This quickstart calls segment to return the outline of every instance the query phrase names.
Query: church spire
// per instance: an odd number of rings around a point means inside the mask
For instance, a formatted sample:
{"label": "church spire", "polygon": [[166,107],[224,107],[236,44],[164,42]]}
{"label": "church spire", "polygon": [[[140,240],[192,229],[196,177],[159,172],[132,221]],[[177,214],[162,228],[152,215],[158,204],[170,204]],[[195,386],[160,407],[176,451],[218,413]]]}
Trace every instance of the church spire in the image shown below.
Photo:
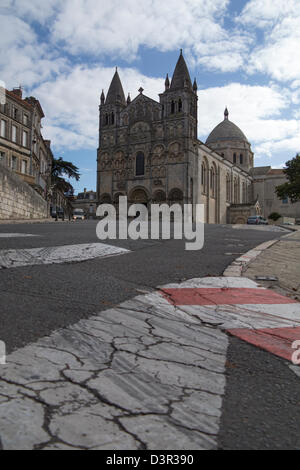
{"label": "church spire", "polygon": [[228,120],[228,117],[229,113],[227,107],[227,105],[224,112],[224,120]]}
{"label": "church spire", "polygon": [[126,106],[126,102],[124,93],[121,81],[116,67],[116,70],[109,88],[106,99],[105,104],[116,104],[116,102],[125,106]]}
{"label": "church spire", "polygon": [[193,90],[196,94],[198,88],[196,78],[194,80],[193,86]]}
{"label": "church spire", "polygon": [[105,98],[104,91],[103,89],[101,95],[100,99],[101,105],[104,105],[105,101]]}
{"label": "church spire", "polygon": [[176,65],[172,79],[171,83],[170,90],[173,90],[187,88],[191,90],[192,90],[192,85],[189,72],[184,58],[182,53],[182,49],[181,49],[179,58]]}
{"label": "church spire", "polygon": [[168,74],[167,72],[165,83],[165,90],[169,89],[170,87],[170,83],[168,75]]}

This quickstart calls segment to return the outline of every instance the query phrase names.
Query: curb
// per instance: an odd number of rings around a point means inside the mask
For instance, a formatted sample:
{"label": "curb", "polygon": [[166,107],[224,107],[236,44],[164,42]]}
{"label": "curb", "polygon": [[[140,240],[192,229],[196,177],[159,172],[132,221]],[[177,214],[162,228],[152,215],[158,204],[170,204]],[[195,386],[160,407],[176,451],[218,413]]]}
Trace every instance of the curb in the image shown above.
{"label": "curb", "polygon": [[241,277],[243,272],[247,266],[259,256],[262,252],[276,243],[281,240],[276,239],[265,242],[250,250],[243,255],[237,258],[224,270],[223,275],[225,277]]}
{"label": "curb", "polygon": [[1,225],[26,224],[39,224],[44,223],[65,222],[70,221],[66,219],[65,221],[60,220],[60,219],[56,221],[55,219],[51,218],[47,218],[45,219],[20,219],[16,220],[10,219],[4,220],[0,220],[0,227]]}

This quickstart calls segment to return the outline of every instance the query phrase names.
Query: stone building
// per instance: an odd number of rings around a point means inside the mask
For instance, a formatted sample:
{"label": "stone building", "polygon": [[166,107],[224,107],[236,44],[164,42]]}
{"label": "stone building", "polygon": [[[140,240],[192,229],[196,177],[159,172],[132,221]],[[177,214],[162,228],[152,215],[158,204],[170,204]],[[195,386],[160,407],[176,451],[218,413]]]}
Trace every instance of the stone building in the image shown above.
{"label": "stone building", "polygon": [[265,166],[263,167],[257,167],[253,168],[251,173],[253,177],[253,194],[259,199],[263,216],[267,218],[272,212],[276,212],[284,218],[293,218],[300,222],[300,202],[293,203],[287,198],[281,200],[275,196],[275,191],[276,187],[288,181],[282,169],[272,169],[271,166]]}
{"label": "stone building", "polygon": [[245,223],[249,215],[261,214],[260,201],[253,189],[253,153],[249,142],[244,134],[229,118],[229,111],[225,108],[224,119],[211,132],[204,144],[197,138],[197,121],[198,101],[196,80],[192,83],[187,66],[181,51],[171,80],[166,76],[165,89],[159,96],[159,102],[145,96],[143,88],[133,100],[125,97],[121,81],[117,69],[106,96],[102,90],[99,111],[99,146],[97,154],[97,203],[114,203],[117,207],[119,195],[127,195],[130,204],[136,202],[148,205],[152,203],[203,203],[205,208],[205,223]]}
{"label": "stone building", "polygon": [[52,158],[50,151],[50,142],[44,140],[41,131],[42,126],[41,122],[44,116],[44,113],[38,100],[33,97],[22,99],[22,88],[17,88],[10,91],[5,89],[3,94],[5,98],[1,103],[0,108],[0,159],[3,164],[36,190],[42,197],[46,198],[49,182]]}
{"label": "stone building", "polygon": [[86,219],[87,218],[96,218],[97,200],[96,192],[92,190],[88,191],[84,187],[84,191],[80,193],[73,197],[72,202],[72,204],[73,210],[78,209],[83,209],[85,214]]}

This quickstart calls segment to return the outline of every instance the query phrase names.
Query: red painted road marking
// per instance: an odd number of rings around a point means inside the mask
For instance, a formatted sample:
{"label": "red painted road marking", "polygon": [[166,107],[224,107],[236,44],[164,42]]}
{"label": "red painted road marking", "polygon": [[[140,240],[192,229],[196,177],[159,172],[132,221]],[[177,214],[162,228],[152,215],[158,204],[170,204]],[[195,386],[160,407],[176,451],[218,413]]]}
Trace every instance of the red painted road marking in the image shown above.
{"label": "red painted road marking", "polygon": [[292,361],[292,356],[295,350],[292,347],[292,343],[297,340],[300,340],[300,327],[288,328],[273,328],[253,330],[254,329],[233,329],[227,330],[230,334],[239,338],[251,344],[274,354],[290,361]]}
{"label": "red painted road marking", "polygon": [[297,301],[281,295],[269,289],[249,288],[167,288],[162,290],[163,294],[170,303],[174,305],[221,305],[227,304],[231,305],[240,304],[282,304],[297,303]]}

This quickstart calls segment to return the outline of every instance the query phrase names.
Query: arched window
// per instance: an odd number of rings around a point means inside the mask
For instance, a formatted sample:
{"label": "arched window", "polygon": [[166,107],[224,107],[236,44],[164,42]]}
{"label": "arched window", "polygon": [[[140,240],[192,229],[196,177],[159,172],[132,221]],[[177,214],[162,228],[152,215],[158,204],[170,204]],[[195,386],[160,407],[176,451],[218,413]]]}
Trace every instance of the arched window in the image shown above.
{"label": "arched window", "polygon": [[109,117],[107,113],[105,116],[105,125],[108,125],[109,123]]}
{"label": "arched window", "polygon": [[244,181],[242,184],[242,201],[243,203],[247,203],[247,193],[246,184]]}
{"label": "arched window", "polygon": [[203,161],[201,171],[202,169],[201,174],[202,192],[205,194],[207,194],[208,176],[208,172],[207,165],[206,161]]}
{"label": "arched window", "polygon": [[233,162],[235,165],[237,160],[236,157],[236,153],[234,153],[233,156]]}
{"label": "arched window", "polygon": [[111,123],[113,126],[115,119],[114,114],[112,111],[111,116]]}
{"label": "arched window", "polygon": [[226,178],[226,198],[227,202],[230,202],[231,200],[231,181],[230,174],[227,173]]}
{"label": "arched window", "polygon": [[178,104],[178,112],[181,112],[182,110],[182,101],[183,100],[179,99]]}
{"label": "arched window", "polygon": [[240,154],[240,164],[243,164],[243,156],[244,155]]}
{"label": "arched window", "polygon": [[174,114],[175,112],[175,103],[172,99],[171,106],[171,114]]}
{"label": "arched window", "polygon": [[136,157],[136,176],[142,176],[144,175],[144,171],[145,161],[144,154],[141,152],[139,152]]}
{"label": "arched window", "polygon": [[216,170],[214,166],[212,166],[210,172],[210,182],[211,196],[214,197],[216,196]]}

